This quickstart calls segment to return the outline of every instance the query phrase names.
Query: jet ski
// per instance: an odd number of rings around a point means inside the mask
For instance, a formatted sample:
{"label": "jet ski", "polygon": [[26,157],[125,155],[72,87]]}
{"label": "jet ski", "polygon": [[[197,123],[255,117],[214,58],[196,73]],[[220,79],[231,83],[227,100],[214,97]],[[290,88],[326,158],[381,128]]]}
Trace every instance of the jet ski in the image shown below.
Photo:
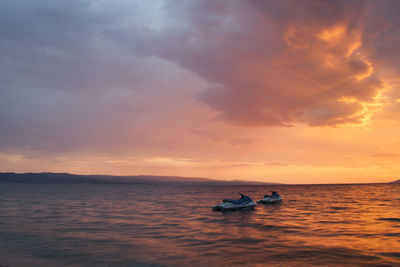
{"label": "jet ski", "polygon": [[265,195],[263,199],[258,200],[257,203],[262,204],[269,204],[278,203],[282,201],[282,197],[276,192],[275,191],[271,191],[272,193],[272,195]]}
{"label": "jet ski", "polygon": [[213,211],[228,211],[233,210],[250,209],[255,208],[256,204],[251,198],[240,193],[241,197],[241,198],[237,200],[227,199],[223,199],[223,203],[212,206]]}

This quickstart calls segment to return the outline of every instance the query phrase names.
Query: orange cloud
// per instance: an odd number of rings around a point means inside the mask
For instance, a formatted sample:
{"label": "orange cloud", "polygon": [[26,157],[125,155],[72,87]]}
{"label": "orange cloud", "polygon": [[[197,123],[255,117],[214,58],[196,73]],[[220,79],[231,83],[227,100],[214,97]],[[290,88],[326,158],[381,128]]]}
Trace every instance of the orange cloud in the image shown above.
{"label": "orange cloud", "polygon": [[330,43],[336,43],[345,37],[346,31],[346,27],[342,25],[336,25],[338,26],[334,26],[327,29],[324,29],[321,33],[317,34],[318,37],[323,40]]}
{"label": "orange cloud", "polygon": [[[304,123],[315,126],[350,124],[365,124],[381,104],[379,96],[386,88],[379,72],[371,44],[374,37],[366,33],[368,24],[369,7],[364,3],[352,2],[327,2],[322,5],[314,1],[306,1],[294,13],[288,6],[293,5],[291,1],[273,2],[242,2],[234,4],[208,5],[207,2],[183,5],[187,15],[182,19],[187,28],[170,29],[169,35],[156,35],[157,43],[149,45],[148,51],[172,61],[202,77],[210,85],[197,97],[218,113],[217,118],[236,124],[248,126],[292,126],[298,123]],[[177,38],[173,43],[168,37],[172,35]]]}

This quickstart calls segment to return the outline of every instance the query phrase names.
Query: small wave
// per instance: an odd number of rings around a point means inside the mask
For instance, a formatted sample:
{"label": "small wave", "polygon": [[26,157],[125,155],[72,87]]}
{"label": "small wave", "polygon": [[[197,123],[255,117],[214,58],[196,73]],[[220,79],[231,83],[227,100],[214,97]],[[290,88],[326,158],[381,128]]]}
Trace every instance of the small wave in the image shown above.
{"label": "small wave", "polygon": [[349,224],[352,222],[348,221],[335,221],[321,220],[323,221],[318,221],[318,223],[327,224]]}
{"label": "small wave", "polygon": [[208,217],[200,217],[198,218],[194,218],[194,220],[205,222],[209,222],[214,221],[214,222],[219,221],[215,219],[211,219]]}
{"label": "small wave", "polygon": [[388,233],[383,235],[387,236],[399,236],[400,238],[400,233]]}
{"label": "small wave", "polygon": [[284,231],[292,231],[296,232],[299,230],[303,229],[303,227],[298,226],[294,226],[276,225],[268,224],[256,223],[252,223],[247,225],[247,226],[251,227],[265,231],[266,230],[275,231],[279,230]]}
{"label": "small wave", "polygon": [[385,221],[389,221],[400,222],[400,218],[379,218],[375,220]]}
{"label": "small wave", "polygon": [[380,253],[380,255],[388,257],[393,257],[400,258],[400,253],[396,252],[388,252],[384,253]]}
{"label": "small wave", "polygon": [[212,240],[204,240],[194,239],[183,238],[179,239],[179,242],[182,242],[185,246],[190,247],[194,247],[205,246],[209,247],[215,244],[216,243]]}
{"label": "small wave", "polygon": [[246,245],[260,243],[265,241],[264,239],[252,238],[247,237],[245,238],[222,238],[220,241],[226,242],[237,245]]}
{"label": "small wave", "polygon": [[336,206],[332,206],[329,208],[336,210],[345,210],[350,209],[348,207]]}
{"label": "small wave", "polygon": [[344,264],[352,263],[355,260],[360,263],[365,263],[376,260],[379,260],[379,257],[362,253],[361,251],[343,248],[323,248],[310,247],[306,248],[300,248],[296,249],[292,248],[290,253],[279,253],[272,256],[271,258],[275,258],[281,260],[293,261],[294,260],[301,260],[310,263],[309,260],[311,259],[321,263],[322,259],[325,263],[332,262],[338,263],[339,261]]}

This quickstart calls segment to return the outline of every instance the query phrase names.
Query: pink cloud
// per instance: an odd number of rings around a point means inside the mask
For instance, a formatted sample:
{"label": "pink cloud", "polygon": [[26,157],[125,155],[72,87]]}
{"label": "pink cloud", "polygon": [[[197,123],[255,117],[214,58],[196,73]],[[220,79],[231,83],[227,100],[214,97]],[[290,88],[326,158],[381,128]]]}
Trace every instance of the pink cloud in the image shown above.
{"label": "pink cloud", "polygon": [[148,44],[140,49],[175,62],[180,66],[191,71],[206,80],[210,86],[198,95],[198,99],[219,113],[217,118],[236,124],[248,126],[290,126],[297,123],[305,123],[311,125],[334,125],[350,123],[357,124],[365,122],[375,110],[374,107],[378,104],[377,95],[385,88],[378,71],[379,65],[376,61],[374,46],[375,40],[385,26],[383,22],[373,30],[368,23],[371,17],[379,21],[383,20],[366,2],[352,1],[235,1],[203,1],[191,3],[181,3],[174,8],[170,15],[176,19],[176,23],[160,32],[143,33],[141,41]]}

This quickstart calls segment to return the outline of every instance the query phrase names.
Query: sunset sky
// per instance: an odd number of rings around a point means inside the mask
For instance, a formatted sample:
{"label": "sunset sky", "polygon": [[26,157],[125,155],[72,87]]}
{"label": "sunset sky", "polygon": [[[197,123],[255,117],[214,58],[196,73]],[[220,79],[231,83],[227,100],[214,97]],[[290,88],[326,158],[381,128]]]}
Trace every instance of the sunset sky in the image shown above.
{"label": "sunset sky", "polygon": [[338,183],[389,182],[400,178],[400,1],[305,1],[267,1],[201,0],[197,1],[67,0],[1,0],[0,5],[0,171],[29,172],[53,171],[83,174],[148,175],[168,175],[290,183]]}

